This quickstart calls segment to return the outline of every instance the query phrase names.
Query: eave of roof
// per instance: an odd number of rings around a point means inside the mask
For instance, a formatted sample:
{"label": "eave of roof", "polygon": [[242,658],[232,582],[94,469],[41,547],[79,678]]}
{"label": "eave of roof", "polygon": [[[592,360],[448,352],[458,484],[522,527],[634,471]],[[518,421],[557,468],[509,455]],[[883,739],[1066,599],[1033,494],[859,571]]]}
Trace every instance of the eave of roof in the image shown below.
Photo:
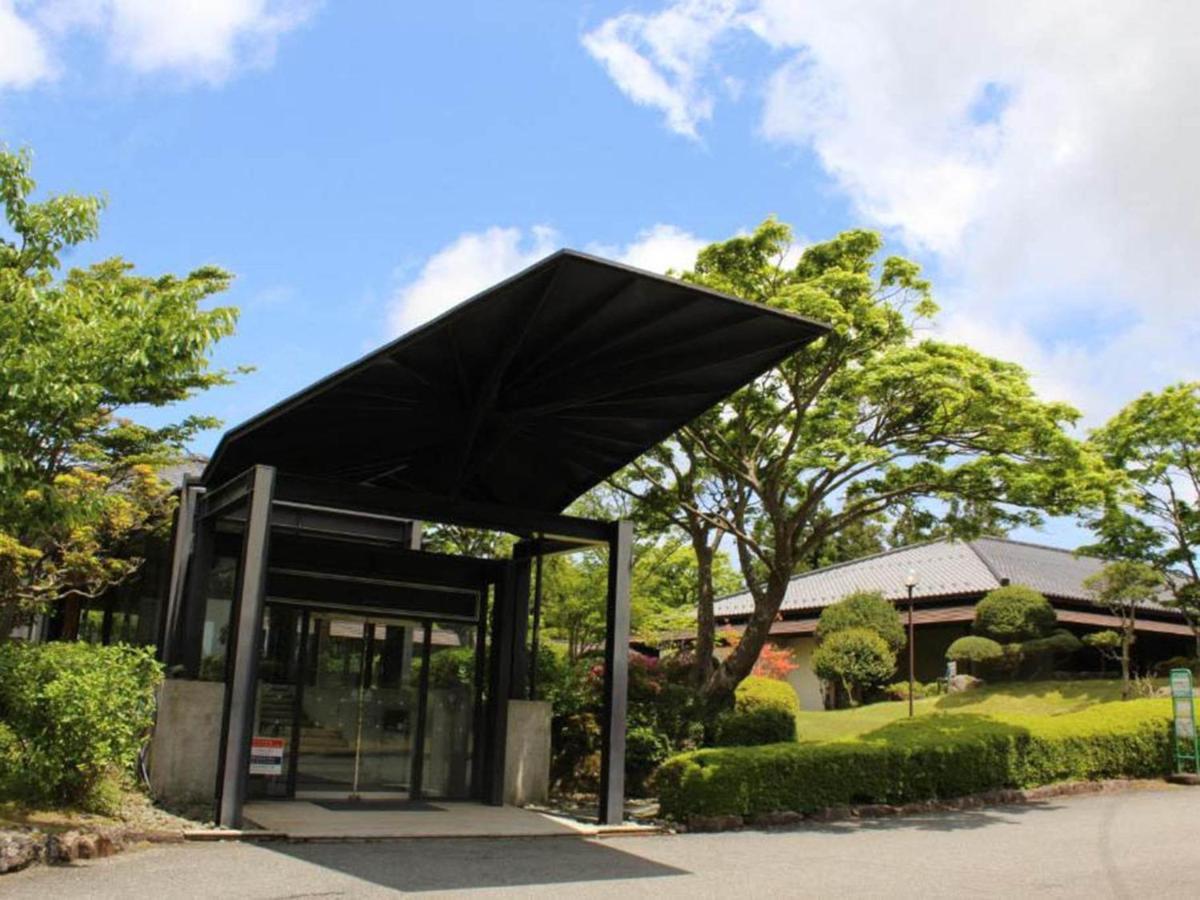
{"label": "eave of roof", "polygon": [[730,393],[822,335],[828,327],[806,318],[571,250],[563,249],[226,432],[203,474],[207,483],[221,482],[255,463],[276,465],[284,472],[556,512]]}

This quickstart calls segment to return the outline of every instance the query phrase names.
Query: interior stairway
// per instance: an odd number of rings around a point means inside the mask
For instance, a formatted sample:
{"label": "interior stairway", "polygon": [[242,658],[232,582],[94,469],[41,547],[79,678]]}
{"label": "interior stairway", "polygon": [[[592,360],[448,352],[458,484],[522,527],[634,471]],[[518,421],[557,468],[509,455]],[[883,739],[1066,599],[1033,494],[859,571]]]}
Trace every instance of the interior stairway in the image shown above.
{"label": "interior stairway", "polygon": [[[259,715],[258,734],[280,736],[290,738],[295,714],[295,687],[291,685],[263,684],[259,696]],[[302,719],[300,730],[300,752],[318,754],[340,754],[353,752],[353,745],[342,733],[340,729],[305,723]]]}

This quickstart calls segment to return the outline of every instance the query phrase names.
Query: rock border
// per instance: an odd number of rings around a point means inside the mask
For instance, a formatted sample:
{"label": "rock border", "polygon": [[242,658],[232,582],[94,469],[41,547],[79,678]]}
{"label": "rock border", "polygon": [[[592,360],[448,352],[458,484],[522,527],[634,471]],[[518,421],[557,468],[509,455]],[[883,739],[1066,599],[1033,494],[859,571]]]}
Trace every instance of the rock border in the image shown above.
{"label": "rock border", "polygon": [[869,818],[896,817],[942,812],[957,812],[994,806],[1029,804],[1060,796],[1106,793],[1149,787],[1164,787],[1166,781],[1141,779],[1108,779],[1101,781],[1081,781],[1063,782],[1026,789],[1002,789],[943,800],[920,801],[906,804],[866,804],[830,807],[806,813],[794,811],[776,811],[747,816],[733,814],[713,816],[689,816],[686,822],[675,825],[679,831],[696,832],[717,832],[748,828],[763,829],[786,827],[807,823],[824,823]]}
{"label": "rock border", "polygon": [[115,827],[93,830],[69,830],[49,834],[35,829],[15,830],[0,830],[0,875],[22,870],[37,863],[68,864],[75,861],[104,858],[142,844],[182,842],[183,834],[166,831],[142,831]]}

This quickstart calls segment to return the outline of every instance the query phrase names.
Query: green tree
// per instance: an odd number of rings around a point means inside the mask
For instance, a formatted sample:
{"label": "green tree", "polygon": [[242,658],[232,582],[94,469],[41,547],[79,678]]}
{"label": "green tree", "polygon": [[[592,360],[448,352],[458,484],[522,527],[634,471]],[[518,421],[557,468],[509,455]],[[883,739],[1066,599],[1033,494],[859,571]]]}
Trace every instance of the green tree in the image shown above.
{"label": "green tree", "polygon": [[1057,616],[1051,604],[1040,592],[1022,585],[1006,585],[990,592],[976,605],[974,627],[976,632],[1003,644],[1024,642],[1046,636],[1057,624]]}
{"label": "green tree", "polygon": [[1119,619],[1120,657],[1122,676],[1122,697],[1129,700],[1132,695],[1131,674],[1131,650],[1136,638],[1136,619],[1139,608],[1158,597],[1165,589],[1164,577],[1147,564],[1132,560],[1110,562],[1099,572],[1086,579],[1084,585],[1097,603],[1105,606]]}
{"label": "green tree", "polygon": [[1200,382],[1176,384],[1160,392],[1142,394],[1089,437],[1108,465],[1124,476],[1111,491],[1104,507],[1087,522],[1098,541],[1080,551],[1111,559],[1134,559],[1149,564],[1164,577],[1172,595],[1171,601],[1186,617],[1195,635],[1197,652],[1200,656],[1200,524]]}
{"label": "green tree", "polygon": [[840,685],[851,705],[858,705],[867,690],[885,683],[895,671],[895,653],[881,636],[871,629],[856,627],[836,632],[823,641],[813,653],[812,662],[814,671],[821,679],[833,684]]}
{"label": "green tree", "polygon": [[[875,232],[853,231],[808,247],[790,263],[791,231],[770,219],[750,234],[704,248],[684,280],[832,324],[832,331],[635,462],[616,483],[639,498],[643,516],[671,523],[689,536],[698,554],[698,629],[695,679],[710,698],[726,697],[752,668],[778,614],[790,577],[824,543],[847,527],[924,498],[945,502],[955,498],[988,507],[1004,525],[1039,521],[1039,511],[1070,512],[1099,494],[1098,463],[1065,429],[1078,418],[1072,407],[1037,399],[1022,368],[958,346],[920,337],[915,328],[936,313],[929,286],[914,263],[898,257],[877,258],[883,243]],[[742,641],[719,665],[712,662],[714,630],[710,568],[703,563],[726,536],[730,537],[754,604]]]}
{"label": "green tree", "polygon": [[206,355],[214,344],[234,329],[237,311],[227,306],[201,310],[202,301],[228,287],[229,275],[215,268],[201,268],[184,277],[139,275],[120,257],[63,272],[62,254],[97,236],[101,203],[97,198],[65,194],[34,202],[29,153],[0,152],[0,196],[8,229],[0,234],[0,527],[0,641],[23,619],[61,598],[93,595],[128,577],[141,561],[126,554],[148,531],[165,528],[171,506],[165,488],[153,472],[162,465],[177,459],[190,439],[214,420],[192,416],[154,429],[122,418],[119,412],[135,406],[165,407],[229,380],[228,372],[211,369]]}
{"label": "green tree", "polygon": [[[660,533],[645,527],[636,533],[632,550],[631,597],[631,631],[652,643],[663,630],[684,630],[694,625],[698,562],[691,544],[675,529]],[[543,622],[549,635],[566,643],[571,661],[600,649],[604,638],[608,576],[607,559],[603,552],[591,549],[572,554],[549,557],[543,563]],[[614,519],[632,516],[629,497],[620,493],[597,488],[572,506],[573,513],[592,518]],[[734,593],[742,581],[726,554],[717,549],[706,562],[710,570],[710,583],[718,593]]]}
{"label": "green tree", "polygon": [[1083,644],[1097,651],[1101,660],[1101,672],[1105,671],[1105,665],[1110,660],[1120,663],[1122,656],[1122,650],[1123,642],[1121,634],[1113,630],[1109,629],[1087,634],[1082,639]]}
{"label": "green tree", "polygon": [[822,641],[834,634],[852,628],[866,628],[881,636],[895,655],[906,643],[907,638],[900,616],[893,605],[885,599],[881,593],[873,591],[860,591],[848,595],[823,609],[818,620],[817,637]]}

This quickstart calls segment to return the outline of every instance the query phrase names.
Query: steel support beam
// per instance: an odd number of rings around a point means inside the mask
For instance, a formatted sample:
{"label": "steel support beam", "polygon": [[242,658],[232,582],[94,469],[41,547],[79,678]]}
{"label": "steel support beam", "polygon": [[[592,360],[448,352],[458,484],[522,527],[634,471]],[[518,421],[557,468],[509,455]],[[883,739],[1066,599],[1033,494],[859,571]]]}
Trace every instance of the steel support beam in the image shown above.
{"label": "steel support beam", "polygon": [[524,535],[543,534],[548,537],[565,539],[583,545],[607,542],[609,523],[576,517],[528,510],[501,504],[451,499],[441,496],[378,488],[300,476],[281,476],[276,489],[276,499],[288,503],[297,503],[334,510],[351,510]]}
{"label": "steel support beam", "polygon": [[489,695],[487,707],[486,752],[483,797],[488,804],[502,807],[504,800],[504,779],[507,733],[508,700],[511,688],[514,583],[516,579],[515,564],[510,562],[496,582],[492,608],[489,662]]}
{"label": "steel support beam", "polygon": [[226,684],[222,734],[222,745],[218,775],[218,823],[224,827],[240,828],[242,824],[242,808],[245,798],[258,678],[259,642],[262,627],[268,563],[271,505],[276,472],[271,466],[255,466],[249,474],[249,512],[243,536],[242,554],[239,563],[226,664]]}
{"label": "steel support beam", "polygon": [[619,825],[624,819],[624,783],[630,619],[630,588],[633,529],[632,522],[623,520],[610,525],[608,586],[606,612],[605,655],[601,759],[601,779],[599,803],[599,822],[604,825]]}
{"label": "steel support beam", "polygon": [[159,628],[160,660],[168,667],[179,661],[180,617],[182,612],[189,560],[192,550],[197,504],[203,489],[194,484],[189,477],[185,476],[176,512],[172,538],[172,555],[162,621]]}

